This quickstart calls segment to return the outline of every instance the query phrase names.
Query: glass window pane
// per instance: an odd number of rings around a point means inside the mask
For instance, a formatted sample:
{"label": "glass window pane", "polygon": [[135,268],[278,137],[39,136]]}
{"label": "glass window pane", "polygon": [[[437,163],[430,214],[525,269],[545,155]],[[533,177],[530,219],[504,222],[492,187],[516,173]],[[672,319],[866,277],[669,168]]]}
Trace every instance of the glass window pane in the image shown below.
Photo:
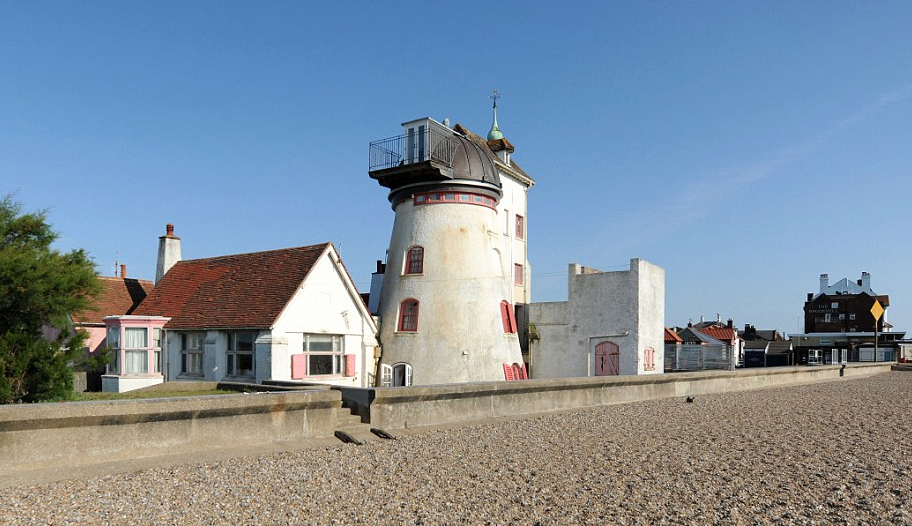
{"label": "glass window pane", "polygon": [[125,328],[125,348],[144,348],[148,346],[147,341],[147,328],[129,328]]}
{"label": "glass window pane", "polygon": [[236,374],[244,376],[253,376],[253,354],[236,354],[237,366],[237,372]]}
{"label": "glass window pane", "polygon": [[341,356],[337,355],[310,355],[308,358],[309,375],[327,375],[340,374],[340,366]]}
{"label": "glass window pane", "polygon": [[252,352],[254,343],[254,333],[238,333],[237,336],[237,347],[234,349],[239,352]]}
{"label": "glass window pane", "polygon": [[127,374],[142,374],[148,372],[148,355],[146,350],[127,350],[125,353],[125,357],[124,372]]}
{"label": "glass window pane", "polygon": [[113,349],[116,349],[120,347],[120,327],[112,327],[108,329],[107,336],[107,346]]}
{"label": "glass window pane", "polygon": [[311,352],[335,352],[335,338],[330,335],[312,335],[308,337],[310,345],[309,350]]}

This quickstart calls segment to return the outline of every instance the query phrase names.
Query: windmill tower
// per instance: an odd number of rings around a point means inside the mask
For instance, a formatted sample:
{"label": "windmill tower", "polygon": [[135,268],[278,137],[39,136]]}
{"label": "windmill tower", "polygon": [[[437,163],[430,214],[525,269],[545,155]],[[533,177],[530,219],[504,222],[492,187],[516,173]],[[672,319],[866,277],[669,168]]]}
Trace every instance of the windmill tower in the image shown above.
{"label": "windmill tower", "polygon": [[486,140],[458,126],[451,128],[428,117],[403,123],[404,134],[371,143],[370,177],[388,190],[395,217],[377,308],[381,321],[381,379],[383,385],[436,384],[460,382],[502,380],[522,367],[523,362],[514,304],[526,302],[525,271],[522,278],[516,278],[511,245],[504,240],[506,219],[499,206],[503,195],[503,161]]}

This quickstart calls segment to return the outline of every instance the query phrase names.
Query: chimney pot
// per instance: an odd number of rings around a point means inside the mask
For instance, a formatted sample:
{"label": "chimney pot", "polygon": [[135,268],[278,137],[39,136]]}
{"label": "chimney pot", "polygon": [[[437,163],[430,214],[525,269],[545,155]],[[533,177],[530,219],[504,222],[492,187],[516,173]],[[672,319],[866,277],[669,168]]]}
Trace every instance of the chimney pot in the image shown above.
{"label": "chimney pot", "polygon": [[126,264],[121,264],[120,267],[120,276],[121,278],[125,278],[127,277],[126,268]]}
{"label": "chimney pot", "polygon": [[167,224],[166,225],[166,235],[171,236],[175,235],[174,234],[174,225],[169,223]]}

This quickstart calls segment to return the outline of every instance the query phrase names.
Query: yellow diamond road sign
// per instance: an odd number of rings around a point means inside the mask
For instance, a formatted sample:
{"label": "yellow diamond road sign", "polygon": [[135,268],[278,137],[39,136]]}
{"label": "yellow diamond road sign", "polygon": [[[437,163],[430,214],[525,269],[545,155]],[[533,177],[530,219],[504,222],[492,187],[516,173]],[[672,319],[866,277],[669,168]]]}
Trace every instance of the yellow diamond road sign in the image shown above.
{"label": "yellow diamond road sign", "polygon": [[879,320],[883,313],[884,313],[884,309],[879,302],[875,300],[875,302],[870,311],[874,317],[875,321]]}

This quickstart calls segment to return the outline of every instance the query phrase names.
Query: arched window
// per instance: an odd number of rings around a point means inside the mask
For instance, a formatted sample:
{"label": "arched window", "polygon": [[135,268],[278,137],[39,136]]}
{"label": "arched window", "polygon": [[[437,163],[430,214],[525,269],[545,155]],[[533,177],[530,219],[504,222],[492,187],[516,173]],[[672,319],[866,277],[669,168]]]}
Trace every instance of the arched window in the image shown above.
{"label": "arched window", "polygon": [[385,387],[408,386],[412,385],[412,366],[407,363],[398,363],[393,365],[381,364],[381,381],[380,386]]}
{"label": "arched window", "polygon": [[419,274],[423,273],[423,247],[419,246],[415,246],[410,248],[407,253],[405,274]]}
{"label": "arched window", "polygon": [[419,302],[414,299],[407,299],[400,304],[400,314],[398,327],[398,331],[413,332],[417,331],[419,310]]}

